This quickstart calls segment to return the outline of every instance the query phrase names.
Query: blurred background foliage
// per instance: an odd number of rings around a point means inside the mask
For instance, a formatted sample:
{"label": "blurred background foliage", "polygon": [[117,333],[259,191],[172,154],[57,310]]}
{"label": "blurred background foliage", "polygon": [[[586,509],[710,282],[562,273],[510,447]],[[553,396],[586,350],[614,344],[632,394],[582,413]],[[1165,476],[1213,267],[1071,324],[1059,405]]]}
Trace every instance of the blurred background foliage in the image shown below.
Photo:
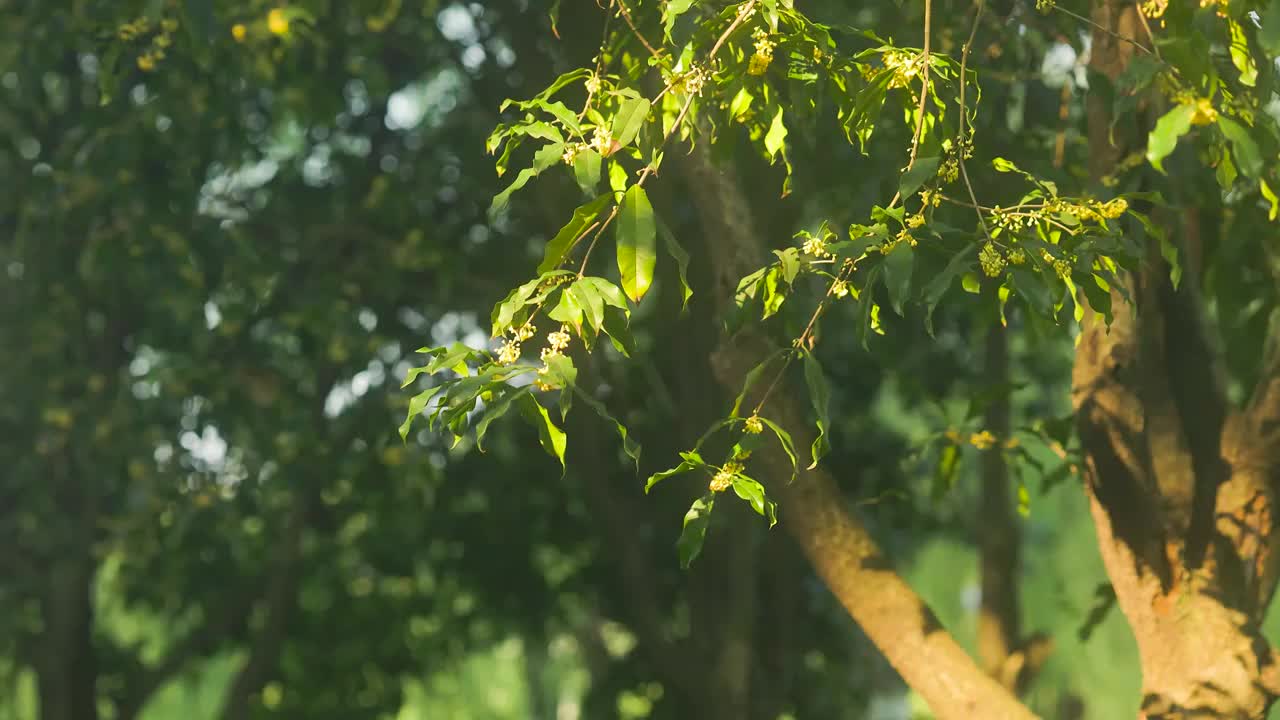
{"label": "blurred background foliage", "polygon": [[[542,453],[533,434],[515,422],[497,425],[484,452],[424,432],[396,437],[408,395],[398,387],[419,345],[487,341],[489,307],[530,272],[579,192],[568,178],[543,180],[492,221],[484,211],[502,185],[483,149],[503,98],[532,96],[561,71],[590,62],[605,14],[591,2],[564,0],[554,33],[546,5],[535,0],[298,0],[289,3],[217,0],[8,0],[0,3],[0,565],[0,718],[49,720],[211,718],[714,718],[714,660],[734,635],[719,619],[737,582],[760,587],[752,637],[753,703],[760,718],[901,718],[923,713],[778,530],[748,536],[760,549],[751,568],[718,567],[716,547],[739,536],[714,532],[695,572],[679,572],[673,544],[693,487],[646,496],[609,430],[574,412],[567,475]],[[927,342],[918,318],[892,319],[869,353],[837,337],[822,345],[840,419],[830,465],[861,470],[846,492],[944,622],[972,649],[977,591],[975,462],[966,462],[944,488],[923,448],[931,436],[962,423],[968,399],[981,387],[982,321],[964,304],[938,310],[939,343]],[[1054,636],[1058,647],[1029,694],[1045,717],[1132,717],[1138,697],[1133,643],[1118,612],[1107,613],[1086,641],[1078,637],[1104,579],[1076,478],[1023,465],[1023,624]],[[978,137],[1042,160],[1041,175],[1084,173],[1077,72],[1081,28],[1008,0],[983,28],[984,103]],[[680,306],[679,288],[657,288],[637,313],[639,351],[631,361],[602,358],[584,370],[645,446],[640,477],[662,467],[723,410],[696,358],[705,353],[695,255],[692,309],[675,322],[653,320]],[[796,128],[790,139],[796,186],[779,200],[779,170],[744,162],[767,235],[783,242],[815,218],[851,216],[877,196],[898,155],[910,130],[888,111],[867,157]],[[1027,328],[1013,348],[1014,416],[1023,425],[1066,413],[1071,340]],[[805,11],[827,21],[919,33],[913,3],[813,1]],[[697,229],[676,177],[652,186],[662,216],[678,236]],[[939,0],[939,15],[963,15],[968,2]],[[936,40],[946,52],[959,42],[947,25]],[[993,195],[1008,180],[988,172]]]}

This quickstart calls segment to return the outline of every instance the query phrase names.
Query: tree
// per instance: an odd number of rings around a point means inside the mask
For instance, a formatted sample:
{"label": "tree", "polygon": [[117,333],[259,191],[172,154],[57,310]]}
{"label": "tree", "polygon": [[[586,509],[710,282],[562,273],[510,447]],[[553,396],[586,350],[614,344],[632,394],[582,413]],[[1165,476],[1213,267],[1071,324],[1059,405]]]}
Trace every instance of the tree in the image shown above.
{"label": "tree", "polygon": [[[545,448],[564,465],[567,437],[547,408],[585,403],[615,428],[628,455],[636,455],[635,438],[579,379],[584,352],[628,352],[630,318],[657,280],[685,286],[687,264],[709,267],[710,280],[691,289],[727,327],[706,355],[712,374],[733,408],[667,471],[650,476],[647,485],[692,472],[709,485],[685,516],[680,560],[693,562],[730,489],[772,525],[776,513],[846,610],[938,717],[1030,718],[992,662],[983,670],[938,625],[914,591],[896,575],[859,516],[845,509],[829,463],[829,383],[814,348],[847,331],[837,306],[858,303],[853,334],[866,346],[900,329],[885,307],[931,325],[935,307],[964,305],[1004,325],[1016,311],[1030,332],[1061,333],[1080,327],[1072,391],[1079,453],[1049,439],[1081,473],[1112,588],[1138,643],[1143,675],[1142,717],[1262,718],[1280,689],[1274,655],[1258,627],[1275,588],[1272,505],[1276,452],[1271,435],[1276,367],[1259,330],[1270,326],[1276,295],[1264,237],[1277,213],[1277,121],[1271,109],[1280,10],[1248,2],[1164,3],[1035,3],[1057,28],[1091,35],[1088,85],[1084,109],[1064,77],[1061,110],[993,154],[1003,128],[977,90],[1002,81],[1002,48],[1041,20],[1024,2],[998,6],[925,0],[905,12],[922,29],[920,50],[881,39],[900,17],[880,8],[862,13],[874,32],[818,23],[784,1],[613,3],[595,64],[569,72],[515,109],[489,140],[500,170],[522,168],[491,209],[501,215],[513,193],[540,174],[571,173],[588,197],[548,245],[537,275],[499,301],[491,318],[500,349],[436,348],[420,373],[441,378],[412,402],[406,425],[425,410],[432,425],[462,435],[479,401],[478,436],[498,417],[516,409],[537,427]],[[821,153],[844,141],[903,161],[875,177],[875,199],[859,198],[855,217],[806,218],[794,245],[772,248],[755,216],[756,188],[743,186],[748,148],[784,167],[783,195],[805,182],[797,145],[807,141]],[[673,170],[681,176],[702,230],[697,244],[666,231],[649,195]],[[994,430],[973,443],[1016,450],[994,414]],[[524,342],[546,336],[538,362],[524,361]],[[614,236],[616,274],[603,263],[608,233]],[[809,392],[808,408],[789,387],[798,373]],[[908,120],[893,133],[890,99]],[[531,167],[511,160],[536,143]],[[663,270],[656,259],[663,244],[675,263]],[[957,278],[977,299],[949,294]],[[720,697],[731,706],[741,697],[730,683]],[[1000,33],[980,55],[977,38]]]}

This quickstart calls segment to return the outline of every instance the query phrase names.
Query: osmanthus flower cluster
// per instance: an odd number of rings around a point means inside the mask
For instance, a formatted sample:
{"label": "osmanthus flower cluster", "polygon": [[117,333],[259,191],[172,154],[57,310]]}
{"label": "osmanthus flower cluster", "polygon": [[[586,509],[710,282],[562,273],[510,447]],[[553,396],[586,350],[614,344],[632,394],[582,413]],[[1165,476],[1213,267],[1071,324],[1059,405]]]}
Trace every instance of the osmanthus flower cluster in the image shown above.
{"label": "osmanthus flower cluster", "polygon": [[[1072,194],[1000,157],[991,162],[995,171],[1010,174],[1023,189],[1011,198],[980,198],[969,178],[977,143],[972,126],[980,105],[979,77],[970,63],[972,37],[951,55],[933,52],[927,11],[923,48],[900,47],[870,31],[817,24],[785,0],[751,0],[725,5],[679,0],[650,4],[609,0],[609,27],[594,65],[566,72],[533,98],[503,103],[510,120],[497,127],[486,144],[500,176],[519,168],[508,187],[494,198],[490,212],[503,214],[513,194],[544,172],[570,173],[586,198],[547,245],[535,276],[496,305],[492,317],[496,349],[424,348],[431,361],[410,373],[406,387],[423,375],[438,376],[435,384],[413,397],[402,434],[419,413],[460,438],[473,419],[478,444],[492,421],[515,408],[538,427],[547,449],[563,461],[565,436],[546,408],[556,401],[562,418],[576,397],[613,422],[633,458],[640,448],[595,399],[577,387],[573,354],[591,352],[604,336],[620,353],[629,353],[631,309],[652,285],[660,243],[673,258],[687,302],[686,253],[671,233],[660,234],[646,188],[674,146],[714,141],[731,125],[746,133],[763,157],[785,168],[784,195],[795,170],[786,146],[790,126],[829,117],[816,98],[834,107],[837,132],[864,154],[886,104],[907,117],[915,132],[903,148],[893,196],[865,210],[865,221],[837,230],[830,221],[800,233],[765,266],[741,279],[735,294],[741,319],[766,324],[788,303],[801,303],[810,323],[790,344],[752,371],[732,411],[671,469],[648,478],[647,488],[675,474],[703,475],[708,492],[691,507],[680,546],[685,565],[696,556],[716,497],[730,490],[772,520],[775,507],[750,474],[751,454],[764,442],[777,442],[799,467],[791,437],[768,418],[770,392],[794,361],[802,365],[819,432],[808,454],[811,468],[828,451],[828,383],[812,352],[818,319],[835,302],[858,302],[861,321],[854,330],[862,340],[883,331],[879,298],[887,298],[893,311],[920,304],[930,333],[933,311],[957,283],[967,292],[997,292],[1000,310],[1016,299],[1041,318],[1082,320],[1087,309],[1109,317],[1113,289],[1124,294],[1120,271],[1137,265],[1143,234],[1165,244],[1165,259],[1177,264],[1177,254],[1141,210],[1163,203],[1158,193]],[[1114,86],[1119,113],[1136,106],[1143,91],[1157,87],[1172,106],[1151,133],[1145,157],[1126,159],[1120,168],[1134,171],[1144,160],[1159,171],[1182,137],[1193,134],[1226,189],[1243,180],[1258,184],[1276,213],[1276,170],[1261,159],[1280,144],[1274,122],[1245,90],[1257,84],[1264,58],[1257,44],[1280,46],[1280,32],[1244,32],[1255,2],[1231,1],[1204,10],[1230,57],[1234,73],[1225,73],[1193,44],[1168,41],[1146,48]],[[1194,4],[1146,3],[1146,17],[1184,27],[1199,21]],[[539,363],[522,363],[525,342],[545,336]],[[729,449],[724,457],[703,457],[707,440],[721,434]],[[753,409],[742,413],[744,398],[757,382],[766,389]],[[1122,177],[1111,177],[1100,187],[1137,189]],[[997,440],[975,433],[974,446],[989,447]],[[1061,10],[1055,2],[1038,2],[1043,13]]]}

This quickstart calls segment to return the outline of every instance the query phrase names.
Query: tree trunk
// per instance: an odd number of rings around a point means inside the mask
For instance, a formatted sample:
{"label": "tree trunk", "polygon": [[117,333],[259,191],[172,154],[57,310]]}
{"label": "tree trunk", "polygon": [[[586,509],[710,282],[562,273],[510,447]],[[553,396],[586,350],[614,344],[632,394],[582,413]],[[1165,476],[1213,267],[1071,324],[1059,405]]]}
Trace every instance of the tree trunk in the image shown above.
{"label": "tree trunk", "polygon": [[38,670],[38,689],[41,720],[97,720],[96,661],[92,638],[93,626],[92,589],[94,574],[93,562],[85,553],[85,557],[64,558],[51,571],[41,608],[45,626],[45,636],[38,641],[42,646],[42,658]]}
{"label": "tree trunk", "polygon": [[[1280,687],[1280,671],[1258,625],[1275,586],[1273,490],[1280,446],[1273,426],[1280,398],[1272,389],[1276,372],[1267,372],[1246,409],[1229,411],[1219,382],[1217,364],[1203,325],[1194,271],[1176,291],[1157,247],[1151,247],[1142,271],[1131,275],[1127,284],[1133,305],[1113,291],[1114,321],[1110,328],[1087,312],[1073,375],[1073,403],[1085,456],[1084,479],[1104,563],[1121,607],[1137,639],[1143,677],[1142,718],[1263,718]],[[1134,5],[1120,0],[1095,0],[1092,68],[1114,80],[1124,70],[1136,49],[1122,37],[1140,43],[1146,38]],[[1141,146],[1111,139],[1110,107],[1096,94],[1089,98],[1091,169],[1096,178],[1110,172],[1128,149]],[[1180,228],[1165,218],[1170,237],[1179,237]]]}

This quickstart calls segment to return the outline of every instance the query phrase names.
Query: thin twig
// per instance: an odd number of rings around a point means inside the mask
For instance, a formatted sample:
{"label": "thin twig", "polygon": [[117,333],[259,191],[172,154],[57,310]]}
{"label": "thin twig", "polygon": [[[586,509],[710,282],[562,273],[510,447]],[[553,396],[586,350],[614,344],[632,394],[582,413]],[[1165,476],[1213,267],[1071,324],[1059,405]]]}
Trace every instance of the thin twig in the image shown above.
{"label": "thin twig", "polygon": [[1053,9],[1063,13],[1080,21],[1119,40],[1129,43],[1148,54],[1159,55],[1133,39],[1119,34],[1095,22],[1091,19],[1085,17],[1061,7],[1059,4],[1053,4]]}
{"label": "thin twig", "polygon": [[959,168],[979,221],[984,234],[988,241],[992,241],[992,237],[979,204],[968,174],[964,156],[967,120],[966,94],[967,84],[967,63],[981,18],[985,8],[985,0],[977,0],[975,16],[969,36],[962,50],[962,57],[959,82],[959,111],[960,145],[957,149],[957,157]]}
{"label": "thin twig", "polygon": [[[604,57],[606,52],[612,18],[612,14],[607,14],[603,26],[602,35],[596,58],[596,64],[593,76],[598,81],[602,74],[603,70]],[[580,123],[585,116],[591,106],[594,95],[593,87],[597,85],[589,82],[588,87],[588,93],[582,110],[579,114],[577,118]]]}
{"label": "thin twig", "polygon": [[1139,8],[1136,12],[1144,29],[1150,43],[1152,52],[1154,53],[1155,57],[1163,62],[1163,59],[1157,46],[1154,36],[1147,19]]}
{"label": "thin twig", "polygon": [[646,49],[656,60],[661,61],[662,57],[659,51],[650,44],[639,31],[625,5],[624,0],[617,0],[617,4],[621,15],[636,37]]}

